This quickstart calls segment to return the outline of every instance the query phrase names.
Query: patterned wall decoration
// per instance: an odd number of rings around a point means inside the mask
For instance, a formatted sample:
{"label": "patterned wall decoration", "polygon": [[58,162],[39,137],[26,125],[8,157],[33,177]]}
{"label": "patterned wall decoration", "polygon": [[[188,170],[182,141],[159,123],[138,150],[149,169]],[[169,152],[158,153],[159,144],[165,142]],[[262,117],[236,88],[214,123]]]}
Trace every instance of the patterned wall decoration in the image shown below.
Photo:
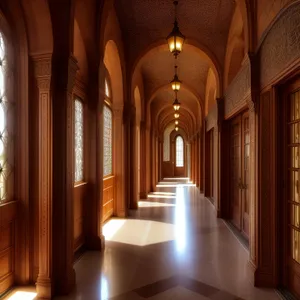
{"label": "patterned wall decoration", "polygon": [[163,151],[163,161],[166,162],[170,161],[170,135],[171,133],[174,129],[174,124],[171,124],[165,129],[164,134]]}
{"label": "patterned wall decoration", "polygon": [[273,81],[287,67],[296,60],[300,58],[300,16],[299,12],[300,8],[300,3],[298,2],[287,8],[273,26],[262,43],[259,53],[261,69],[260,76],[260,85],[261,89],[265,87]]}
{"label": "patterned wall decoration", "polygon": [[225,118],[228,118],[247,104],[247,100],[251,95],[251,77],[250,60],[246,59],[241,69],[228,88],[225,93],[224,99],[225,103]]}

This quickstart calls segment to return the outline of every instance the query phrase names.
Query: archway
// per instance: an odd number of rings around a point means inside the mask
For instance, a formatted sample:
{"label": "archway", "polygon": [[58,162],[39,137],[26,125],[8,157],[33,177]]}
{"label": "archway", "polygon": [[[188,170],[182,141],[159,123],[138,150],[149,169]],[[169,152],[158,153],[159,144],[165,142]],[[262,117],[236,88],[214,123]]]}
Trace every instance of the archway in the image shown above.
{"label": "archway", "polygon": [[[105,105],[110,105],[110,109],[112,110],[113,120],[113,144],[112,161],[113,171],[109,178],[104,179],[104,198],[106,193],[109,198],[113,197],[114,206],[113,207],[113,215],[120,217],[124,217],[126,208],[125,203],[125,186],[124,182],[125,178],[124,161],[125,157],[124,156],[125,151],[124,146],[123,104],[123,77],[120,57],[118,48],[116,44],[113,40],[109,40],[105,46],[104,57],[104,64],[107,70],[107,82],[110,82],[110,103]],[[106,191],[108,185],[110,192]]]}

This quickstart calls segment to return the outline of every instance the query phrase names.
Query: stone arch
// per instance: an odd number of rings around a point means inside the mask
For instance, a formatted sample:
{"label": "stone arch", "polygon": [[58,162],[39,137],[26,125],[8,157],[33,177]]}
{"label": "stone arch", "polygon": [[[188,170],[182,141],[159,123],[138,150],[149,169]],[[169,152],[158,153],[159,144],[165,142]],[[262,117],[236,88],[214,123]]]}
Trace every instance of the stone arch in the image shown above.
{"label": "stone arch", "polygon": [[236,5],[235,10],[233,15],[229,32],[226,53],[225,59],[224,74],[224,88],[226,89],[230,84],[241,68],[245,55],[247,52],[245,36],[245,28],[244,19],[242,14],[240,5]]}
{"label": "stone arch", "polygon": [[86,49],[80,29],[78,23],[75,18],[74,23],[74,47],[73,52],[75,57],[76,57],[79,69],[76,75],[77,76],[84,82],[87,83],[89,70],[88,69],[88,62],[87,58]]}
{"label": "stone arch", "polygon": [[[207,62],[214,72],[217,79],[217,93],[219,96],[222,92],[222,74],[220,64],[213,54],[208,48],[196,41],[191,39],[187,39],[184,45],[189,45],[189,47],[195,51]],[[148,54],[153,51],[159,51],[166,47],[166,40],[158,40],[158,41],[150,45],[143,51],[141,53],[133,63],[132,66],[131,78],[133,78],[135,74],[139,70],[142,63],[144,57]]]}
{"label": "stone arch", "polygon": [[111,82],[111,89],[112,97],[114,105],[120,105],[122,106],[124,101],[123,92],[123,77],[122,73],[121,62],[118,49],[116,44],[113,40],[109,40],[106,45],[105,47],[104,56],[104,64],[109,74]]}
{"label": "stone arch", "polygon": [[216,79],[213,72],[212,73],[211,68],[208,73],[206,86],[205,101],[205,116],[206,116],[216,103]]}

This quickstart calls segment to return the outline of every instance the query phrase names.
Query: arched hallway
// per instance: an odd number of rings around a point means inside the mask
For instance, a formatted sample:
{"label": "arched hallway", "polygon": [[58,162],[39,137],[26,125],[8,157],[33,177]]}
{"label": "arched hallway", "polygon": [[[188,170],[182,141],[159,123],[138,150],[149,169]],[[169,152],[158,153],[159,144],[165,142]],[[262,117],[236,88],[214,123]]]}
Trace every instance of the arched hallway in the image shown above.
{"label": "arched hallway", "polygon": [[[10,0],[0,0],[0,298],[25,297],[47,300],[64,297],[92,300],[105,297],[138,298],[153,290],[161,290],[168,283],[173,288],[147,298],[218,298],[265,299],[276,297],[275,290],[288,299],[300,299],[300,12],[300,0]],[[12,294],[18,286],[22,290],[33,287],[32,294]],[[204,295],[203,288],[212,291]],[[232,295],[219,294],[225,291]]]}

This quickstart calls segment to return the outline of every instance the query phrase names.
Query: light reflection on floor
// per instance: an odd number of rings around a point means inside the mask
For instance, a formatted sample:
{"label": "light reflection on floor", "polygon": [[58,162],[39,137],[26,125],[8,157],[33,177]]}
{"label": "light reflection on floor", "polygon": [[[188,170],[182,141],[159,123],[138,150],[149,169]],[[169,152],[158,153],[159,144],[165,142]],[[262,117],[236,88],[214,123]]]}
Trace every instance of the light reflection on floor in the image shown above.
{"label": "light reflection on floor", "polygon": [[155,202],[143,201],[139,201],[138,203],[138,207],[174,207],[177,205],[168,203]]}
{"label": "light reflection on floor", "polygon": [[7,298],[3,298],[6,300],[32,300],[36,298],[37,294],[38,293],[32,292],[16,291],[12,293],[14,294],[9,295]]}

